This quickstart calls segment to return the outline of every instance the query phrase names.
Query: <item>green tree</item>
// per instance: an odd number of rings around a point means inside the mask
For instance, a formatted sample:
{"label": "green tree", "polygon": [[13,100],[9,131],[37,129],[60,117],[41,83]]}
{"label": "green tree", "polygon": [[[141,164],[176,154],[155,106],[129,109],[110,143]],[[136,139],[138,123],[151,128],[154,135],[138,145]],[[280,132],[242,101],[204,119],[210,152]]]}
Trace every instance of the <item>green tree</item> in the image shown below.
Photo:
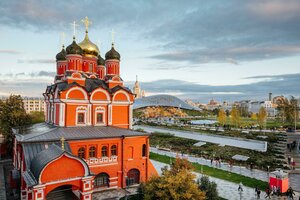
{"label": "green tree", "polygon": [[141,185],[141,191],[143,192],[145,200],[154,200],[158,199],[171,200],[205,200],[205,193],[198,189],[198,185],[194,180],[195,176],[192,172],[192,165],[185,159],[176,158],[175,162],[172,164],[170,169],[164,168],[162,170],[162,176],[157,176],[151,177],[147,183]]}
{"label": "green tree", "polygon": [[267,116],[267,112],[265,108],[263,107],[262,106],[259,110],[258,114],[257,115],[257,121],[261,129],[262,128],[263,128],[265,124]]}
{"label": "green tree", "polygon": [[44,112],[40,111],[35,111],[30,113],[30,118],[31,116],[32,122],[33,124],[37,123],[41,123],[45,121],[44,116]]}
{"label": "green tree", "polygon": [[236,127],[239,127],[241,120],[240,114],[239,110],[235,107],[233,107],[230,113],[231,120],[231,124]]}
{"label": "green tree", "polygon": [[207,200],[215,200],[219,199],[217,188],[217,184],[215,182],[211,182],[207,176],[202,176],[201,178],[197,179],[197,184],[199,185],[199,189],[204,192],[205,192]]}
{"label": "green tree", "polygon": [[26,112],[24,108],[23,101],[20,95],[12,95],[7,99],[2,101],[1,99],[0,104],[0,129],[2,134],[4,135],[6,143],[8,146],[8,152],[11,152],[12,148],[13,139],[12,130],[13,127],[23,126],[31,124],[31,118]]}
{"label": "green tree", "polygon": [[225,111],[222,109],[220,109],[218,115],[217,120],[218,118],[219,125],[220,123],[223,127],[226,123],[226,117],[227,119]]}

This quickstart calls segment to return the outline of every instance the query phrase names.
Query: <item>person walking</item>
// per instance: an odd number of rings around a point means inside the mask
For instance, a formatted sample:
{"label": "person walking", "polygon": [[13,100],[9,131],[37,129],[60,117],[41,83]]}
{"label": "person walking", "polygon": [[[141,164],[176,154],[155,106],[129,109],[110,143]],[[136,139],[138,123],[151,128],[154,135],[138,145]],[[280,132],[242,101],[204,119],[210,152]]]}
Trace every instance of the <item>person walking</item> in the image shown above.
{"label": "person walking", "polygon": [[266,191],[266,195],[265,198],[269,197],[270,200],[271,196],[270,198],[271,191],[269,187],[267,187],[265,193]]}
{"label": "person walking", "polygon": [[295,199],[293,197],[295,194],[292,188],[293,187],[289,187],[289,188],[287,192],[288,199],[293,199],[291,200]]}
{"label": "person walking", "polygon": [[261,190],[258,188],[257,193],[257,198],[260,199]]}
{"label": "person walking", "polygon": [[243,191],[243,184],[240,182],[239,184],[238,191],[241,192]]}

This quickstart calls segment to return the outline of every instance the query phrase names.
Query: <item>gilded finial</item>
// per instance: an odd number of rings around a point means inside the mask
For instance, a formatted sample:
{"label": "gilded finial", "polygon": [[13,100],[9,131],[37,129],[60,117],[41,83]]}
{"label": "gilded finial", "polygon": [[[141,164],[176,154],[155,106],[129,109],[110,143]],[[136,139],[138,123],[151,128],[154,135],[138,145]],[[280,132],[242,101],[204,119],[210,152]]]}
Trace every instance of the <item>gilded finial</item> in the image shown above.
{"label": "gilded finial", "polygon": [[93,23],[88,19],[87,15],[85,18],[80,21],[85,25],[86,30],[86,34],[88,31],[88,27]]}
{"label": "gilded finial", "polygon": [[61,140],[61,149],[64,150],[65,150],[64,141],[65,143],[65,138],[63,137],[62,136],[60,142]]}
{"label": "gilded finial", "polygon": [[75,40],[76,36],[76,26],[80,26],[77,24],[76,25],[76,21],[72,21],[74,22],[72,23],[71,24],[73,28],[73,40]]}

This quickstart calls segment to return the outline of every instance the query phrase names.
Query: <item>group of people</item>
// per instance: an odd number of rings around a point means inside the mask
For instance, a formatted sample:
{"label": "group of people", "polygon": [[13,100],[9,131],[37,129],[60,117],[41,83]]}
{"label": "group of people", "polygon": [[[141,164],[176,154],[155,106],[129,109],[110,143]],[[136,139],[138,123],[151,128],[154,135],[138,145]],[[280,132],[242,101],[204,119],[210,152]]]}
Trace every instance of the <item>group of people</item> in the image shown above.
{"label": "group of people", "polygon": [[217,167],[221,167],[221,158],[217,158],[215,159],[211,158],[211,166],[213,166],[215,162],[215,166]]}

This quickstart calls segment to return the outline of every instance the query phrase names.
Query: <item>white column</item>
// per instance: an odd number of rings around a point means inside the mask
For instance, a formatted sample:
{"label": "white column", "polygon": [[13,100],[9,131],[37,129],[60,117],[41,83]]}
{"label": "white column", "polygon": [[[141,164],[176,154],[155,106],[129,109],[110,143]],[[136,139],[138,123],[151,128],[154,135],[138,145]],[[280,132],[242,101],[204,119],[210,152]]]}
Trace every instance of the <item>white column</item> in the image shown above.
{"label": "white column", "polygon": [[88,104],[87,117],[88,117],[87,120],[87,125],[91,125],[91,114],[92,116],[91,104]]}
{"label": "white column", "polygon": [[133,111],[131,103],[129,106],[129,129],[132,129],[132,119],[133,121],[132,117]]}
{"label": "white column", "polygon": [[108,106],[108,125],[112,125],[112,106],[110,103]]}

